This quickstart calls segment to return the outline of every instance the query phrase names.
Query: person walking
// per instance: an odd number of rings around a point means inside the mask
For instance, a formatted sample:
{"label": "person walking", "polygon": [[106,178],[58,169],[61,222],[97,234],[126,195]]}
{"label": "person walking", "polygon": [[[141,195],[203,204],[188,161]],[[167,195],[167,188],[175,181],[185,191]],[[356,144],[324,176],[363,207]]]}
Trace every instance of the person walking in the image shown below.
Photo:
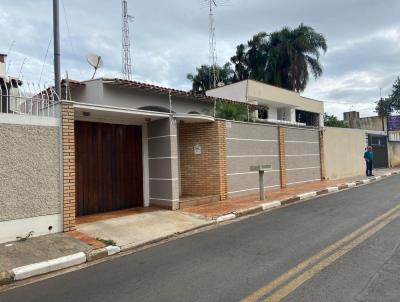
{"label": "person walking", "polygon": [[366,163],[366,175],[367,177],[371,176],[375,176],[372,174],[373,166],[374,154],[372,150],[372,146],[368,146],[367,149],[364,154],[364,158]]}

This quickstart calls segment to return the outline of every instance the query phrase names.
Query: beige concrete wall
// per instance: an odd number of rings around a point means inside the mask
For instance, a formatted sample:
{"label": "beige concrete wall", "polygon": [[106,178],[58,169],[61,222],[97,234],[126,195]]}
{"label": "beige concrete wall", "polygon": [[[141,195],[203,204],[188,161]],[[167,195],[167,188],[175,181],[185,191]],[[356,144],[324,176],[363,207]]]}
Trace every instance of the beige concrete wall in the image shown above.
{"label": "beige concrete wall", "polygon": [[247,89],[247,85],[248,81],[243,81],[228,85],[214,89],[208,90],[206,93],[207,97],[208,96],[223,98],[237,101],[246,102],[247,100],[247,94],[246,96]]}
{"label": "beige concrete wall", "polygon": [[57,214],[61,213],[60,176],[60,157],[59,134],[59,127],[26,125],[16,124],[4,124],[0,123],[0,222],[10,220]]}
{"label": "beige concrete wall", "polygon": [[324,133],[324,154],[326,179],[337,179],[361,175],[365,173],[365,163],[363,157],[367,143],[367,131],[357,129],[335,128],[326,127]]}
{"label": "beige concrete wall", "polygon": [[264,186],[266,190],[276,189],[280,187],[280,177],[278,139],[278,128],[273,126],[249,123],[231,122],[227,122],[226,126],[227,156],[227,170],[228,196],[232,197],[257,193],[259,189],[259,177],[258,172],[250,171],[250,166],[259,165],[272,165],[272,171],[266,172],[264,178]]}
{"label": "beige concrete wall", "polygon": [[263,99],[288,105],[297,107],[296,109],[313,112],[321,114],[325,113],[324,112],[324,102],[318,101],[300,96],[298,93],[289,90],[278,88],[274,86],[265,84],[260,82],[249,80],[248,89],[248,96],[251,101],[251,99],[258,100],[261,104]]}
{"label": "beige concrete wall", "polygon": [[287,185],[293,185],[320,180],[321,178],[320,153],[319,142],[319,135],[318,130],[295,128],[285,128],[285,149],[286,165]]}
{"label": "beige concrete wall", "polygon": [[390,166],[393,167],[400,167],[400,142],[390,142],[388,146],[390,162]]}

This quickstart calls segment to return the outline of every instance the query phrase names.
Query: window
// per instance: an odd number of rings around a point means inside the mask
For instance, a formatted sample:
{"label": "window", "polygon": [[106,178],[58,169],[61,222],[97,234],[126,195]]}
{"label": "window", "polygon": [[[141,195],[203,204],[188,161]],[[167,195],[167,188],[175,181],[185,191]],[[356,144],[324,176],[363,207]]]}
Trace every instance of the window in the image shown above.
{"label": "window", "polygon": [[319,115],[316,113],[299,110],[296,110],[296,122],[300,123],[304,123],[308,126],[319,126]]}
{"label": "window", "polygon": [[258,110],[258,118],[261,119],[268,119],[268,110]]}

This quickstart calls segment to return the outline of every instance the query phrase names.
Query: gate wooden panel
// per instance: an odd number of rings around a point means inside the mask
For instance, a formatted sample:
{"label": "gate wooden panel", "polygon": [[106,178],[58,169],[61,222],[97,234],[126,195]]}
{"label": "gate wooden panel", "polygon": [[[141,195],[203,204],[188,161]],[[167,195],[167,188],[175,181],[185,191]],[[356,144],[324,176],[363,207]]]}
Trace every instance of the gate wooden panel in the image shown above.
{"label": "gate wooden panel", "polygon": [[142,159],[142,146],[141,127],[139,126],[96,123],[76,121],[75,126],[76,154],[76,180],[77,216],[85,215],[129,208],[143,206],[143,182]]}

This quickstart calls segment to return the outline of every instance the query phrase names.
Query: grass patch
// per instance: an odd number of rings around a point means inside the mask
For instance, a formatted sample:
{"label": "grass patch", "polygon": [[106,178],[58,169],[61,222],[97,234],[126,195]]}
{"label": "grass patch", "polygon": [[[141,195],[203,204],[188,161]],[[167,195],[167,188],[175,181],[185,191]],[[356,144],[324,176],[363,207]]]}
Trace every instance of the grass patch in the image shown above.
{"label": "grass patch", "polygon": [[117,245],[115,241],[111,239],[104,239],[97,237],[96,240],[101,242],[105,244],[107,246],[115,246]]}

